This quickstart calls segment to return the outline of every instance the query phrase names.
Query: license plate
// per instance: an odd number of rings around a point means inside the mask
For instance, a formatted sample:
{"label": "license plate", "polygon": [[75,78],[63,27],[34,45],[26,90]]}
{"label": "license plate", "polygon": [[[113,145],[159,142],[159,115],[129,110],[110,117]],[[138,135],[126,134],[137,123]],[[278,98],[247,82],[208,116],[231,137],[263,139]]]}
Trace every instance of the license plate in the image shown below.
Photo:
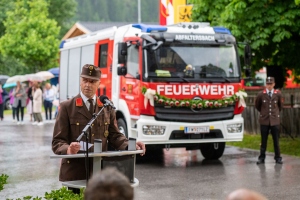
{"label": "license plate", "polygon": [[209,126],[199,126],[195,127],[186,127],[184,128],[184,132],[185,134],[196,133],[209,133]]}

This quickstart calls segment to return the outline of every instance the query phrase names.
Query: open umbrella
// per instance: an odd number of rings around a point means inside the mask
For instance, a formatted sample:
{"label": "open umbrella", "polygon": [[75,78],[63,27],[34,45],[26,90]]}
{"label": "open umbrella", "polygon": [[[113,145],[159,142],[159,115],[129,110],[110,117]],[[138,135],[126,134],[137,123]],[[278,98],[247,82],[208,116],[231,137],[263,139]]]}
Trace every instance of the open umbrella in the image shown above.
{"label": "open umbrella", "polygon": [[45,80],[42,76],[35,74],[27,74],[25,75],[28,81],[36,81],[41,82]]}
{"label": "open umbrella", "polygon": [[55,77],[51,72],[47,71],[39,71],[41,72],[37,72],[36,75],[40,76],[43,80],[47,80]]}
{"label": "open umbrella", "polygon": [[7,88],[14,87],[17,85],[14,81],[14,83],[5,83],[3,86],[3,88]]}
{"label": "open umbrella", "polygon": [[2,85],[5,84],[6,80],[10,77],[9,76],[5,75],[0,75],[0,82]]}
{"label": "open umbrella", "polygon": [[54,76],[58,77],[59,75],[59,68],[58,67],[56,68],[52,68],[48,70],[48,71],[54,75]]}
{"label": "open umbrella", "polygon": [[27,81],[27,79],[25,75],[14,75],[16,76],[9,77],[6,82],[7,83],[14,83],[20,81],[18,82],[22,82]]}

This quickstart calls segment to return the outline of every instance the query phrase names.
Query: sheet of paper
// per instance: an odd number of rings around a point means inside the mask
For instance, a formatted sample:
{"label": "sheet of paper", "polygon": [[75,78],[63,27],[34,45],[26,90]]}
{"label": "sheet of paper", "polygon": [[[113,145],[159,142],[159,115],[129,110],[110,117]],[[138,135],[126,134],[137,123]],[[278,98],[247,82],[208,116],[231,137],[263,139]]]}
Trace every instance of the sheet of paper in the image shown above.
{"label": "sheet of paper", "polygon": [[[80,141],[80,147],[81,145],[80,149],[81,151],[85,151],[86,149],[86,142],[82,141]],[[90,143],[89,143],[88,144],[88,149],[94,145]]]}

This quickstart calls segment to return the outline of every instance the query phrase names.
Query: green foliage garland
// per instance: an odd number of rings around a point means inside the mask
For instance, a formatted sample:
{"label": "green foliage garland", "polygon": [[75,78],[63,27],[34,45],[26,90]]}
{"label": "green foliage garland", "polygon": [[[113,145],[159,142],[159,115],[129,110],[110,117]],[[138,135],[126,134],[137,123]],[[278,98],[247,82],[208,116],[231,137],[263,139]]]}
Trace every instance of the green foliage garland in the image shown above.
{"label": "green foliage garland", "polygon": [[[239,96],[235,94],[231,96],[222,99],[208,100],[203,99],[199,100],[189,99],[184,99],[180,100],[173,98],[169,98],[164,96],[157,93],[154,95],[154,99],[155,103],[167,106],[169,106],[177,108],[181,107],[194,108],[192,109],[199,108],[197,109],[206,108],[219,108],[226,107],[229,105],[233,105],[240,100]],[[146,94],[147,89],[146,87],[142,87],[142,94]],[[238,91],[242,91],[244,90],[240,90]]]}

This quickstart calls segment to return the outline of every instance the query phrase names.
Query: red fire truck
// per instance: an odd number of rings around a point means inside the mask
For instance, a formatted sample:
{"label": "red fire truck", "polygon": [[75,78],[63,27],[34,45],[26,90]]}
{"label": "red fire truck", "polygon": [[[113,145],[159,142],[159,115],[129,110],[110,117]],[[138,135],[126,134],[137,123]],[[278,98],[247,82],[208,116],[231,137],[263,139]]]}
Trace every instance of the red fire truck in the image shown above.
{"label": "red fire truck", "polygon": [[132,24],[120,27],[113,27],[66,40],[61,43],[60,70],[60,100],[63,101],[78,94],[81,68],[84,64],[94,64],[102,70],[101,85],[97,92],[98,96],[105,95],[115,103],[117,120],[120,131],[128,137],[136,138],[147,145],[147,149],[164,147],[168,148],[177,147],[185,147],[189,149],[200,149],[203,156],[207,159],[217,159],[223,155],[226,141],[241,141],[243,137],[243,119],[241,114],[245,106],[243,99],[245,94],[242,90],[241,68],[235,39],[227,28],[219,27],[213,27],[208,23],[182,23],[166,26],[138,24]]}

